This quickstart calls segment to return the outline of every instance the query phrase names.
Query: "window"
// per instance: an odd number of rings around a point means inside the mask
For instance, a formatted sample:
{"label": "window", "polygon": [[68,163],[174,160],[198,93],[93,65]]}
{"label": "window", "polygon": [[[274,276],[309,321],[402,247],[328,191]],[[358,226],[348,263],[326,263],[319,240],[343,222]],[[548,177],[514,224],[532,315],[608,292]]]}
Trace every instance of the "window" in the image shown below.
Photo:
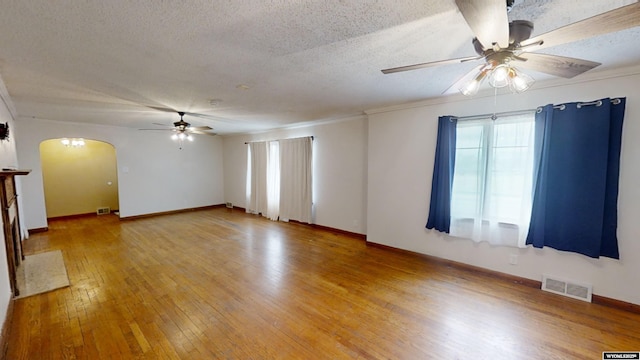
{"label": "window", "polygon": [[489,119],[458,121],[456,131],[455,163],[451,204],[451,235],[472,239],[476,241],[488,241],[497,245],[524,246],[527,234],[531,212],[532,197],[534,140],[534,114],[506,116],[496,121]]}
{"label": "window", "polygon": [[602,256],[619,259],[617,239],[617,206],[622,132],[626,98],[605,98],[591,102],[581,103],[550,104],[538,108],[534,116],[501,116],[498,121],[483,120],[465,121],[453,116],[440,116],[438,120],[438,135],[435,154],[429,212],[426,228],[497,245],[547,247],[580,253],[595,258]]}

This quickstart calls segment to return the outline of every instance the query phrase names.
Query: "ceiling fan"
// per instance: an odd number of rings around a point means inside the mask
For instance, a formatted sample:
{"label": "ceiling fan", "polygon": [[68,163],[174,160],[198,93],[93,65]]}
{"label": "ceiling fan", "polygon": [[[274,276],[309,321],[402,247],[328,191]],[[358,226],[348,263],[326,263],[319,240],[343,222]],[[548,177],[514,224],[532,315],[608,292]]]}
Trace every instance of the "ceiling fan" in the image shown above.
{"label": "ceiling fan", "polygon": [[585,39],[638,26],[640,26],[640,3],[636,2],[565,26],[530,39],[534,24],[525,20],[508,21],[507,12],[513,6],[514,0],[502,0],[456,0],[456,5],[476,37],[471,41],[478,56],[458,58],[384,69],[382,73],[386,74],[414,70],[428,67],[479,60],[484,60],[484,63],[478,66],[447,89],[444,93],[452,89],[459,89],[463,94],[471,96],[475,94],[486,77],[492,87],[496,88],[508,86],[514,92],[522,92],[528,89],[534,82],[533,78],[515,68],[515,66],[566,78],[571,78],[594,68],[601,63],[556,55],[533,53],[532,51]]}
{"label": "ceiling fan", "polygon": [[[195,127],[190,124],[183,119],[185,112],[177,112],[180,116],[180,120],[173,123],[173,127],[166,129],[138,129],[141,130],[166,130],[175,132],[172,136],[175,140],[188,140],[193,141],[191,134],[204,135],[214,136],[218,134],[210,132],[209,131],[214,129],[208,126],[201,126]],[[165,126],[169,126],[164,124],[154,123],[156,125]]]}

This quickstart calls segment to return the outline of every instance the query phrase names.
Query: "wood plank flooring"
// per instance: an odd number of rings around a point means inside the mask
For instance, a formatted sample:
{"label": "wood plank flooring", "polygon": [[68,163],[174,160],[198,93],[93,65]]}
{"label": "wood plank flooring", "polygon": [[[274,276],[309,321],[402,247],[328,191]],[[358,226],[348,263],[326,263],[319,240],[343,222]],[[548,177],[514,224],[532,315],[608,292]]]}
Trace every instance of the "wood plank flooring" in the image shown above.
{"label": "wood plank flooring", "polygon": [[120,222],[114,215],[50,221],[48,232],[36,234],[25,242],[26,254],[62,249],[71,287],[15,301],[7,359],[445,359],[601,359],[603,350],[640,350],[640,315],[559,296],[478,273],[451,267],[414,255],[366,245],[362,240],[299,224],[273,222],[237,211],[222,208]]}

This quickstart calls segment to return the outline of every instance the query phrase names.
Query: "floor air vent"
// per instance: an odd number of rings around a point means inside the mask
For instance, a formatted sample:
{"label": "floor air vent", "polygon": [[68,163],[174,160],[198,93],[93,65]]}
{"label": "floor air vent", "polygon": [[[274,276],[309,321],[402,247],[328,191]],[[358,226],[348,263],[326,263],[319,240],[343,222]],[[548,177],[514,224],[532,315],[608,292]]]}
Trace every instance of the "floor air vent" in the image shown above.
{"label": "floor air vent", "polygon": [[592,285],[588,284],[582,284],[546,275],[543,275],[542,286],[542,290],[589,302],[592,300]]}
{"label": "floor air vent", "polygon": [[110,208],[108,207],[99,207],[101,208],[97,208],[97,215],[102,215],[111,213],[110,212]]}

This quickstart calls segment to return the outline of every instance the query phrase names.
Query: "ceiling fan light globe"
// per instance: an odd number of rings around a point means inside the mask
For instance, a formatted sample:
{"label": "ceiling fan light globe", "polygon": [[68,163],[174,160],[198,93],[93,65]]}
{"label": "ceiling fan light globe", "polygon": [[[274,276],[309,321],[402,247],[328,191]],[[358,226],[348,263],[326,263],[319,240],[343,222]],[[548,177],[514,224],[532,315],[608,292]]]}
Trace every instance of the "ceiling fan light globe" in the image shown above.
{"label": "ceiling fan light globe", "polygon": [[468,82],[461,88],[459,90],[463,95],[468,96],[474,96],[478,92],[481,85],[483,81],[487,75],[487,69],[483,69],[479,71],[478,75]]}
{"label": "ceiling fan light globe", "polygon": [[530,76],[522,72],[518,72],[515,76],[512,77],[509,83],[510,88],[512,92],[519,93],[524,92],[530,88],[536,81]]}
{"label": "ceiling fan light globe", "polygon": [[178,138],[181,140],[184,140],[186,136],[185,134],[181,132],[181,133],[178,134]]}
{"label": "ceiling fan light globe", "polygon": [[511,68],[503,64],[498,66],[492,70],[488,80],[490,85],[495,88],[501,88],[510,85],[510,76]]}
{"label": "ceiling fan light globe", "polygon": [[193,135],[192,137],[189,133],[189,135],[186,135],[186,138],[187,140],[192,142],[194,140]]}
{"label": "ceiling fan light globe", "polygon": [[468,96],[472,96],[476,95],[480,87],[480,81],[473,79],[466,84],[461,88],[459,90],[463,95]]}
{"label": "ceiling fan light globe", "polygon": [[176,140],[178,139],[178,135],[177,134],[173,134],[171,137],[171,139]]}

